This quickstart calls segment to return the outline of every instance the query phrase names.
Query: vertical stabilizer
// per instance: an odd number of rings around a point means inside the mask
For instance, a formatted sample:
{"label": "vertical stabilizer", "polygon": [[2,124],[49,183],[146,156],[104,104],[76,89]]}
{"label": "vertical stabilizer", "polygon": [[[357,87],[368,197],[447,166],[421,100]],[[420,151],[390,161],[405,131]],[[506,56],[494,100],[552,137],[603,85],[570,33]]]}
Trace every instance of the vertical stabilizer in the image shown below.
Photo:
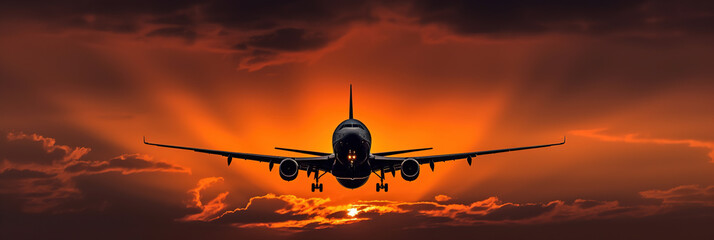
{"label": "vertical stabilizer", "polygon": [[350,93],[349,110],[349,119],[353,119],[353,110],[352,93],[352,86],[350,83]]}

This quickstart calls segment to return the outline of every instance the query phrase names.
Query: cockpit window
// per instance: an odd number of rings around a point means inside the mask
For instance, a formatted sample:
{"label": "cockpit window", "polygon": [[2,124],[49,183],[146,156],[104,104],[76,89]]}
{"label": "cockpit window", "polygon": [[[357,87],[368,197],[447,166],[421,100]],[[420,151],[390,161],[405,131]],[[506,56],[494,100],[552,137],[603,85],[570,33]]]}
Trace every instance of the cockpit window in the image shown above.
{"label": "cockpit window", "polygon": [[341,123],[337,128],[338,130],[341,129],[348,127],[352,127],[359,128],[366,130],[366,127],[359,123],[353,122],[344,122],[346,123]]}
{"label": "cockpit window", "polygon": [[349,123],[351,124],[346,124],[342,127],[352,127],[364,129],[365,128],[361,125],[359,124]]}

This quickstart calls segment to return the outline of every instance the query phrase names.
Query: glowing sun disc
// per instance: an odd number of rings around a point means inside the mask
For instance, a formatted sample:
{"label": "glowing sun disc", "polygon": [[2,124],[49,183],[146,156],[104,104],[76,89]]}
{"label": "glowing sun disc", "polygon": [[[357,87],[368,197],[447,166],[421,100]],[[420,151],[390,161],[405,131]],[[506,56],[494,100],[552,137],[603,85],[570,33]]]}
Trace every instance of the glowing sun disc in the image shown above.
{"label": "glowing sun disc", "polygon": [[347,215],[349,215],[351,217],[355,217],[359,212],[356,208],[350,208],[349,210],[348,208]]}

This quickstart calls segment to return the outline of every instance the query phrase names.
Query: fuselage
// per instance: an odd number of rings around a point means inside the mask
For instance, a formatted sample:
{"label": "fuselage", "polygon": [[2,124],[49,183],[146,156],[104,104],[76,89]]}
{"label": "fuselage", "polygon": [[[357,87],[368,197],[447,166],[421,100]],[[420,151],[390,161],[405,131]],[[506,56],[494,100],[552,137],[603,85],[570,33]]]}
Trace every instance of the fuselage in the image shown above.
{"label": "fuselage", "polygon": [[371,173],[371,168],[369,165],[369,160],[372,141],[370,132],[364,124],[358,120],[354,119],[347,119],[338,125],[332,136],[333,151],[336,159],[333,164],[332,170],[332,174],[342,186],[353,189],[364,185],[367,181]]}

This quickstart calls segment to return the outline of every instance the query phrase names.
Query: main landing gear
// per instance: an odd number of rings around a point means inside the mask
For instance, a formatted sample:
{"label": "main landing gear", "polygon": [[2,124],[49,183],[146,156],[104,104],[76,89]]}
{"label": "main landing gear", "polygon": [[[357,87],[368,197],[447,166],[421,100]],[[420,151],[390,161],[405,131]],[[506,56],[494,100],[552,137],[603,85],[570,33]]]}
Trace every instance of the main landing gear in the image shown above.
{"label": "main landing gear", "polygon": [[379,192],[381,188],[382,190],[383,188],[384,192],[388,192],[388,183],[384,183],[384,177],[385,179],[384,170],[382,170],[381,173],[381,175],[373,171],[380,179],[380,183],[377,183],[376,186],[376,191]]}
{"label": "main landing gear", "polygon": [[[328,172],[322,173],[324,174],[319,174],[319,169],[316,169],[315,171],[315,175],[314,180],[315,178],[315,183],[312,183],[311,186],[311,190],[313,193],[317,189],[320,191],[318,192],[323,192],[323,184],[319,183],[319,179],[325,174]],[[309,173],[308,171],[308,175],[309,177]]]}
{"label": "main landing gear", "polygon": [[316,189],[319,189],[319,192],[322,192],[323,190],[323,184],[312,183],[311,190],[313,192],[315,192]]}
{"label": "main landing gear", "polygon": [[376,191],[378,192],[381,190],[379,189],[384,189],[384,192],[388,192],[388,183],[384,184],[386,183],[377,183],[376,186]]}

